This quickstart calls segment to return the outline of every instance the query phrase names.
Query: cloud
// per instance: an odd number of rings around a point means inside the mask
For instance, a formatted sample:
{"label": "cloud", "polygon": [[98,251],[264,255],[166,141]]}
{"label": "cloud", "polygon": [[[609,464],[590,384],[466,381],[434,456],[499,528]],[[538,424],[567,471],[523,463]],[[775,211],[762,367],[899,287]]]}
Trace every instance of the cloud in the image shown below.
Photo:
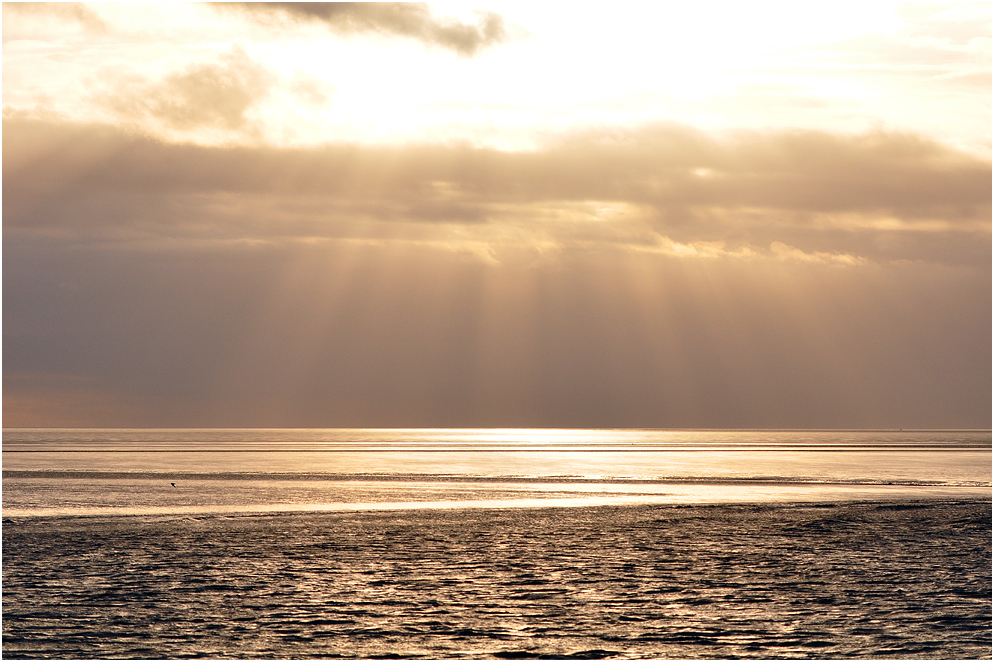
{"label": "cloud", "polygon": [[[295,94],[324,104],[328,97],[312,79],[280,80],[239,50],[154,79],[120,79],[111,108],[130,128],[69,123],[6,112],[3,129],[3,348],[5,424],[116,425],[874,427],[989,426],[991,411],[991,160],[914,134],[878,131],[858,135],[792,130],[713,134],[674,124],[564,133],[526,151],[504,151],[451,143],[411,145],[328,144],[314,147],[210,146],[164,140],[138,132],[245,134],[277,94]],[[307,6],[282,9],[251,7],[236,10],[300,30],[372,31],[470,55],[504,38],[500,20],[446,24],[419,6]],[[44,61],[53,67],[74,42],[47,34]],[[58,78],[83,80],[93,72],[88,58]],[[24,22],[19,35],[55,22],[44,16]],[[926,64],[933,55],[907,52],[906,64]],[[226,29],[201,25],[221,42]]]}
{"label": "cloud", "polygon": [[86,30],[96,33],[103,33],[107,31],[107,26],[92,9],[81,3],[74,3],[44,2],[40,3],[30,2],[10,2],[3,5],[3,11],[6,17],[9,11],[16,14],[53,17],[62,21],[76,24]]}
{"label": "cloud", "polygon": [[[821,253],[885,259],[929,259],[990,263],[991,162],[912,135],[887,133],[847,136],[813,132],[748,133],[722,139],[680,126],[647,127],[637,131],[569,134],[533,152],[507,152],[456,145],[384,146],[332,145],[317,148],[213,147],[166,143],[94,125],[64,125],[7,117],[4,128],[4,232],[42,232],[80,236],[257,240],[381,236],[383,223],[394,224],[393,236],[438,240],[452,234],[454,226],[476,227],[477,237],[499,240],[497,228],[512,228],[538,242],[652,246],[660,234],[678,243],[723,242],[732,251],[750,247],[767,250],[775,241],[813,255]],[[232,105],[232,114],[214,120],[238,126],[241,106]],[[197,117],[196,108],[183,107],[176,117]]]}
{"label": "cloud", "polygon": [[258,21],[271,21],[277,18],[287,18],[297,21],[313,21],[322,23],[335,32],[344,34],[372,32],[412,38],[425,44],[449,49],[464,57],[471,57],[483,48],[503,42],[508,38],[502,17],[494,12],[482,13],[477,24],[468,24],[453,20],[444,20],[433,17],[427,5],[416,3],[384,3],[262,2],[258,3],[227,3],[215,5],[224,8],[236,8],[251,15]]}
{"label": "cloud", "polygon": [[193,244],[150,248],[119,244],[78,245],[37,236],[4,235],[4,411],[6,424],[123,425],[373,426],[758,427],[982,427],[991,418],[990,270],[911,263],[841,268],[795,259],[765,261],[663,258],[653,254],[565,253],[557,261],[493,265],[428,245],[348,242],[281,244]]}
{"label": "cloud", "polygon": [[100,101],[125,118],[136,120],[151,118],[171,128],[185,130],[207,127],[231,131],[244,130],[248,124],[246,114],[254,104],[268,93],[276,78],[265,67],[255,62],[243,51],[237,49],[220,57],[217,62],[194,65],[185,71],[173,74],[156,83],[127,79],[120,82],[111,93],[103,96]]}
{"label": "cloud", "polygon": [[912,135],[880,132],[856,136],[809,132],[748,133],[719,137],[675,125],[564,135],[531,152],[504,152],[461,145],[368,146],[339,144],[313,148],[215,147],[170,143],[104,126],[47,122],[6,116],[3,145],[5,422],[101,425],[881,427],[983,426],[990,418],[990,162]]}

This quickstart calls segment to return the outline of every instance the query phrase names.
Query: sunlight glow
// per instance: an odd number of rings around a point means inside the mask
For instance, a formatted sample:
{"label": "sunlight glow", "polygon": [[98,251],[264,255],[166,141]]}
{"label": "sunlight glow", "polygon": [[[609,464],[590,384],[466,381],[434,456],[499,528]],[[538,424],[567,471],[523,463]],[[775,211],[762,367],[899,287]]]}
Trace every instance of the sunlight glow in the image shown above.
{"label": "sunlight glow", "polygon": [[[160,135],[207,144],[238,142],[302,145],[341,141],[371,143],[458,141],[507,149],[528,149],[542,133],[598,123],[639,123],[663,115],[716,128],[740,127],[757,100],[768,114],[757,113],[752,120],[758,127],[784,112],[793,125],[819,124],[858,131],[873,125],[872,107],[918,94],[915,84],[891,77],[881,86],[882,68],[852,67],[847,49],[858,48],[865,37],[896,39],[919,18],[892,1],[825,6],[775,2],[742,4],[620,4],[611,12],[569,12],[556,5],[498,2],[487,8],[503,15],[510,31],[507,41],[472,58],[460,58],[418,42],[375,35],[333,34],[318,24],[302,23],[277,31],[240,19],[238,13],[196,5],[93,5],[92,21],[105,31],[123,31],[129,38],[119,45],[99,40],[80,48],[87,34],[64,12],[46,17],[12,12],[4,27],[4,101],[6,110],[40,108],[82,120],[107,119],[108,108],[95,103],[94,89],[111,92],[141,78],[153,85],[191,67],[241,51],[273,82],[246,110],[247,125],[236,131],[177,129],[134,116],[125,119]],[[923,127],[935,124],[922,104],[894,104],[900,126]],[[929,43],[937,54],[957,47],[964,62],[989,60],[990,40],[963,46]],[[72,59],[34,38],[55,25],[66,37],[60,50],[77,54]],[[442,5],[433,9],[438,16],[475,16],[465,8]],[[944,58],[931,75],[956,74],[955,61]],[[178,27],[168,42],[147,40],[145,33],[168,34],[171,26]],[[957,21],[956,12],[936,12],[942,20]],[[969,90],[950,87],[941,94],[967,94]]]}
{"label": "sunlight glow", "polygon": [[621,3],[601,7],[497,0],[487,5],[216,3],[9,3],[3,6],[4,244],[9,250],[7,413],[22,424],[156,424],[177,419],[189,425],[525,426],[466,432],[481,443],[531,446],[597,443],[601,433],[537,429],[526,426],[713,425],[975,420],[989,405],[991,3],[960,5],[885,2]]}

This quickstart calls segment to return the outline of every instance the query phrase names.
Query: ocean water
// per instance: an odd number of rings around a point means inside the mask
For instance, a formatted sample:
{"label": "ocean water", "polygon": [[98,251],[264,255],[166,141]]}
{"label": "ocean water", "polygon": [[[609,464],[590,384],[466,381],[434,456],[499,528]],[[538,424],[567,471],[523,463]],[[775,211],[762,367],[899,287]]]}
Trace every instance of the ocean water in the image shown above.
{"label": "ocean water", "polygon": [[5,430],[3,434],[3,656],[10,658],[543,658],[677,658],[780,657],[991,658],[991,431],[327,430]]}
{"label": "ocean water", "polygon": [[460,430],[367,430],[345,429],[271,430],[15,430],[3,431],[3,516],[292,512],[419,507],[524,507],[536,505],[605,505],[667,503],[798,502],[879,499],[991,496],[991,433],[987,431],[858,431]]}

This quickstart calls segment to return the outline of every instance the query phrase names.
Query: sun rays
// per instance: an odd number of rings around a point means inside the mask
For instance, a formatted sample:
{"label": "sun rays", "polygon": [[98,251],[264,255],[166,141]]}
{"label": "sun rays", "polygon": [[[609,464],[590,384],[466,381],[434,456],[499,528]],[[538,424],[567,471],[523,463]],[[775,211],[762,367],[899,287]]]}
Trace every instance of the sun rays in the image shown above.
{"label": "sun rays", "polygon": [[876,3],[824,8],[768,3],[738,7],[623,4],[599,11],[518,2],[475,8],[458,5],[139,5],[10,4],[4,7],[5,420],[33,424],[49,413],[55,421],[111,424],[579,427],[787,425],[936,425],[989,419],[990,185],[990,5],[934,6]]}

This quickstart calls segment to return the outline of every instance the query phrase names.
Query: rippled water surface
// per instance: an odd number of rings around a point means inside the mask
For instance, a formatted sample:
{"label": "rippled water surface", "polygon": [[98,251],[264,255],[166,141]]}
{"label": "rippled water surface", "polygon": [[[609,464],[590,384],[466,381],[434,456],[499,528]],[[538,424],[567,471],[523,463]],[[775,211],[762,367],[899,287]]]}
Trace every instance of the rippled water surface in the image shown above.
{"label": "rippled water surface", "polygon": [[3,446],[3,653],[4,657],[360,657],[933,657],[991,657],[991,432],[852,432],[581,430],[4,430]]}
{"label": "rippled water surface", "polygon": [[832,657],[849,656],[970,658],[991,656],[991,524],[989,503],[927,503],[806,506],[729,506],[452,510],[220,517],[36,519],[4,526],[4,657],[61,657],[406,657]]}

